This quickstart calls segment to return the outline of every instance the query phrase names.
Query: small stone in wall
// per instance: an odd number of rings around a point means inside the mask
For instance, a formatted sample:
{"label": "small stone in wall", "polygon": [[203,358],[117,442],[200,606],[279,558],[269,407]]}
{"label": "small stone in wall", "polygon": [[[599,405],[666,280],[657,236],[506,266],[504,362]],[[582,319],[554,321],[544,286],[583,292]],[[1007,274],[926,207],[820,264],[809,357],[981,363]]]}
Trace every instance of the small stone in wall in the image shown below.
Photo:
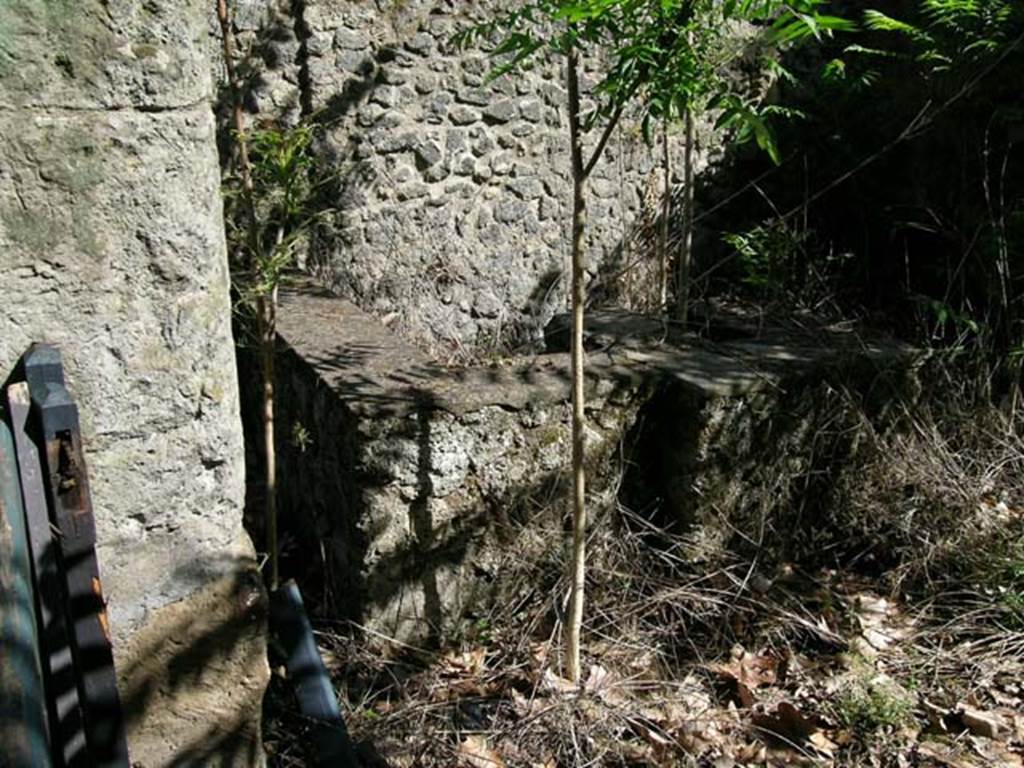
{"label": "small stone in wall", "polygon": [[592,191],[595,197],[604,199],[613,198],[617,196],[620,189],[619,185],[607,179],[595,178],[591,184]]}
{"label": "small stone in wall", "polygon": [[449,129],[446,134],[446,150],[450,153],[459,153],[464,151],[468,148],[467,133],[464,129]]}
{"label": "small stone in wall", "polygon": [[559,203],[555,198],[545,197],[540,200],[539,215],[540,220],[544,221],[557,218],[559,214]]}
{"label": "small stone in wall", "polygon": [[433,48],[434,40],[432,36],[425,32],[419,32],[410,39],[406,41],[405,45],[406,49],[416,54],[423,55],[428,55]]}
{"label": "small stone in wall", "polygon": [[473,74],[484,75],[488,70],[490,66],[489,60],[486,56],[478,55],[470,55],[464,57],[462,61],[462,66],[465,71]]}
{"label": "small stone in wall", "polygon": [[451,109],[449,113],[449,117],[452,123],[456,125],[468,125],[476,122],[480,120],[480,113],[476,110],[469,107],[463,104],[458,104]]}
{"label": "small stone in wall", "polygon": [[456,95],[456,99],[459,103],[477,106],[487,106],[491,100],[491,96],[487,91],[477,88],[460,90]]}
{"label": "small stone in wall", "polygon": [[438,78],[435,74],[427,72],[420,72],[416,76],[414,85],[416,92],[422,95],[427,95],[433,93],[438,88]]}
{"label": "small stone in wall", "polygon": [[411,150],[417,141],[417,134],[410,132],[406,132],[397,134],[390,130],[375,132],[372,137],[372,142],[375,149],[382,154],[387,154],[404,151]]}
{"label": "small stone in wall", "polygon": [[492,170],[497,175],[505,175],[511,172],[513,166],[514,156],[511,152],[506,151],[498,154],[492,160]]}
{"label": "small stone in wall", "polygon": [[419,59],[403,51],[397,54],[395,58],[395,63],[400,67],[407,69],[411,69],[419,65]]}
{"label": "small stone in wall", "polygon": [[448,184],[445,189],[445,193],[459,198],[466,199],[473,197],[476,190],[473,185],[462,181],[455,181]]}
{"label": "small stone in wall", "polygon": [[450,173],[449,169],[443,164],[437,164],[425,170],[424,175],[425,180],[432,183],[442,181],[448,177]]}
{"label": "small stone in wall", "polygon": [[392,173],[393,180],[397,183],[401,184],[412,180],[416,176],[414,169],[407,165],[398,165]]}
{"label": "small stone in wall", "polygon": [[415,181],[398,187],[396,192],[397,198],[401,201],[405,201],[420,198],[429,194],[429,186],[422,182]]}
{"label": "small stone in wall", "polygon": [[451,102],[451,96],[446,93],[441,93],[432,98],[427,107],[428,119],[432,122],[439,122],[445,118],[448,114],[449,106]]}
{"label": "small stone in wall", "polygon": [[326,55],[330,50],[332,45],[332,35],[328,32],[315,32],[305,39],[306,53],[308,56],[319,57]]}
{"label": "small stone in wall", "polygon": [[377,127],[383,130],[393,130],[401,126],[405,123],[405,119],[401,112],[394,110],[388,110],[383,113],[376,123]]}
{"label": "small stone in wall", "polygon": [[371,103],[375,103],[389,108],[398,106],[400,100],[398,88],[391,86],[380,86],[374,89],[370,98]]}
{"label": "small stone in wall", "polygon": [[344,50],[362,50],[368,48],[370,44],[370,38],[364,31],[345,28],[340,28],[335,32],[334,39],[334,44],[336,48]]}
{"label": "small stone in wall", "polygon": [[505,77],[501,78],[498,78],[493,84],[494,91],[505,96],[512,97],[516,95],[516,91],[515,86],[511,77]]}
{"label": "small stone in wall", "polygon": [[514,101],[508,100],[504,100],[491,105],[484,109],[483,113],[484,119],[490,122],[502,124],[514,120],[518,113],[518,108]]}
{"label": "small stone in wall", "polygon": [[463,154],[457,158],[453,165],[452,171],[456,174],[462,176],[469,176],[473,174],[476,162],[476,160],[471,154]]}
{"label": "small stone in wall", "polygon": [[547,247],[553,250],[557,250],[563,248],[567,245],[560,227],[552,227],[548,226],[541,233],[541,238]]}
{"label": "small stone in wall", "polygon": [[478,182],[483,182],[489,180],[493,174],[490,164],[486,160],[482,159],[475,163],[473,170],[473,179]]}
{"label": "small stone in wall", "polygon": [[507,242],[507,228],[499,224],[492,224],[480,233],[480,237],[481,241],[488,242],[502,243]]}
{"label": "small stone in wall", "polygon": [[489,135],[481,132],[478,138],[473,142],[472,151],[477,157],[481,157],[490,153],[495,149],[495,143]]}
{"label": "small stone in wall", "polygon": [[381,70],[379,78],[385,83],[389,85],[400,86],[407,83],[409,75],[404,71],[395,67],[388,67]]}
{"label": "small stone in wall", "polygon": [[442,159],[443,153],[441,148],[435,141],[423,139],[417,142],[414,147],[414,151],[417,159],[417,164],[422,168],[428,168],[435,165]]}
{"label": "small stone in wall", "polygon": [[551,82],[546,82],[541,88],[541,94],[546,104],[554,106],[560,106],[565,103],[566,98],[566,94],[565,90],[556,84]]}
{"label": "small stone in wall", "polygon": [[497,221],[503,223],[513,223],[520,220],[525,217],[528,211],[528,206],[523,200],[510,200],[501,203],[495,208],[494,215]]}
{"label": "small stone in wall", "polygon": [[527,177],[528,178],[517,178],[509,181],[507,185],[509,189],[521,199],[535,199],[541,197],[544,193],[544,189],[543,185],[539,179]]}
{"label": "small stone in wall", "polygon": [[512,133],[515,137],[525,137],[534,133],[536,129],[534,125],[525,122],[515,124],[511,129]]}
{"label": "small stone in wall", "polygon": [[381,116],[385,113],[385,109],[379,105],[375,104],[368,104],[359,110],[356,117],[357,123],[360,127],[367,128],[373,126]]}
{"label": "small stone in wall", "polygon": [[335,65],[339,70],[363,76],[369,75],[373,70],[373,62],[366,54],[360,51],[348,50],[342,50],[335,58]]}
{"label": "small stone in wall", "polygon": [[533,98],[523,100],[520,104],[520,111],[523,119],[534,123],[542,121],[542,114],[543,106],[540,100]]}

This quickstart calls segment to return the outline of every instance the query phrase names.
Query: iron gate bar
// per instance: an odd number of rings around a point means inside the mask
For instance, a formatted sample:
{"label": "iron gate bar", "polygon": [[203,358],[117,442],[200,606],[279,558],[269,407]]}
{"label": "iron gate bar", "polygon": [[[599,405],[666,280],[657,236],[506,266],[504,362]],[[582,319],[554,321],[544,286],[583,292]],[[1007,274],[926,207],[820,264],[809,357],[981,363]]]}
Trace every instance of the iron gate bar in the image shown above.
{"label": "iron gate bar", "polygon": [[39,416],[44,448],[43,463],[47,497],[56,529],[60,563],[64,574],[72,654],[76,670],[86,743],[90,763],[98,768],[127,768],[129,763],[106,610],[95,551],[96,530],[83,452],[77,407],[66,389],[59,350],[49,345],[33,345],[24,356],[24,371],[33,404]]}
{"label": "iron gate bar", "polygon": [[29,384],[20,382],[8,386],[7,397],[15,443],[32,559],[37,620],[40,631],[40,657],[46,694],[46,709],[51,754],[56,768],[84,765],[87,758],[83,719],[80,707],[68,625],[64,609],[66,594],[60,571],[57,548],[53,538],[39,449],[31,434]]}
{"label": "iron gate bar", "polygon": [[50,768],[44,702],[44,686],[38,650],[38,636],[30,549],[22,500],[14,438],[6,422],[0,417],[0,660],[0,764],[14,768]]}
{"label": "iron gate bar", "polygon": [[[33,598],[38,629],[39,654],[44,685],[47,690],[54,690],[53,673],[63,666],[70,667],[70,648],[62,613],[54,608],[63,604],[63,591],[60,584],[38,449],[29,434],[30,396],[27,382],[17,382],[7,387],[7,404],[17,459],[17,467],[21,490],[33,581],[35,586]],[[44,708],[48,731],[71,711],[78,711],[77,689],[70,684],[61,708],[55,698],[47,695]],[[53,739],[47,738],[53,751]],[[55,764],[63,764],[63,756]]]}

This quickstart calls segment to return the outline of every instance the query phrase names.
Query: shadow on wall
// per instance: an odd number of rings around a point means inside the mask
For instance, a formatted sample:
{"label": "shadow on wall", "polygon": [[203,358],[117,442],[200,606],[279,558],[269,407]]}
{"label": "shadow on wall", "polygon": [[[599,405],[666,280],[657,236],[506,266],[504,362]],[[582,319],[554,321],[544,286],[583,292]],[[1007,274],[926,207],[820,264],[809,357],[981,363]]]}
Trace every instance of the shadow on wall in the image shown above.
{"label": "shadow on wall", "polygon": [[[422,406],[417,409],[416,420],[418,435],[417,443],[418,447],[416,466],[416,494],[409,511],[411,529],[416,549],[428,553],[434,552],[437,544],[433,517],[429,502],[435,488],[431,478],[432,462],[430,413]],[[433,558],[429,558],[422,569],[420,583],[423,593],[423,612],[428,628],[426,641],[432,645],[438,645],[441,639],[442,617],[442,608],[436,569],[430,562]]]}
{"label": "shadow on wall", "polygon": [[879,361],[864,357],[839,358],[786,381],[784,386],[770,387],[735,398],[707,397],[670,383],[642,407],[629,442],[637,447],[637,458],[627,468],[620,497],[625,505],[689,540],[686,555],[714,570],[738,555],[832,567],[838,562],[870,561],[878,544],[853,532],[858,528],[845,518],[847,486],[862,484],[865,463],[876,454],[879,437],[908,427],[906,420],[920,398],[917,368],[911,359]]}

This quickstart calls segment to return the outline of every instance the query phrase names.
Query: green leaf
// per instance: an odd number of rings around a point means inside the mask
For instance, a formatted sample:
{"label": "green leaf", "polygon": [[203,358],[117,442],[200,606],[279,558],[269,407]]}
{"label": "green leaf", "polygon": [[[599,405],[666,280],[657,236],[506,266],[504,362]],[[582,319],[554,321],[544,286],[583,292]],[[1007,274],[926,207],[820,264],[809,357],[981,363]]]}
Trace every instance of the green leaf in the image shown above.
{"label": "green leaf", "polygon": [[647,145],[653,145],[652,118],[650,112],[645,113],[641,123],[641,128],[642,136]]}
{"label": "green leaf", "polygon": [[864,11],[865,26],[869,29],[878,31],[897,32],[908,34],[919,34],[920,30],[916,27],[908,23],[897,20],[879,11],[872,9]]}

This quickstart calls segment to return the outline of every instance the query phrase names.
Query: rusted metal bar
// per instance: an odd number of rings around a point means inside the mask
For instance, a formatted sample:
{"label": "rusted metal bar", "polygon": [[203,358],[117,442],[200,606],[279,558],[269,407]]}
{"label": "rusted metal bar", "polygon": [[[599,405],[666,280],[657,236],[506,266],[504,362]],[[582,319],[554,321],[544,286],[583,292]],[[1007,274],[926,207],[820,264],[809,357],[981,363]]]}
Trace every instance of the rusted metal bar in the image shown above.
{"label": "rusted metal bar", "polygon": [[77,407],[66,388],[59,351],[48,345],[33,345],[23,358],[24,375],[29,387],[32,403],[39,421],[46,495],[56,535],[58,563],[62,572],[66,598],[65,609],[89,764],[98,767],[128,766],[128,757],[106,610],[95,551],[96,531],[83,452]]}
{"label": "rusted metal bar", "polygon": [[46,708],[51,755],[56,768],[84,765],[86,760],[85,738],[65,609],[66,595],[52,532],[40,452],[31,433],[29,388],[25,381],[8,386],[7,399],[18,462],[35,586],[36,615],[40,632],[40,658],[46,695]]}
{"label": "rusted metal bar", "polygon": [[[55,768],[75,768],[88,765],[83,719],[79,699],[77,678],[65,608],[67,597],[59,560],[59,552],[53,534],[40,448],[42,441],[36,419],[30,419],[31,398],[28,382],[22,381],[9,387],[7,393],[13,428],[33,562],[37,613],[40,630],[40,655],[45,688],[51,754]],[[32,375],[38,390],[49,380],[63,384],[63,374],[58,356],[39,354],[33,362]],[[23,357],[20,367],[24,376],[27,361]]]}
{"label": "rusted metal bar", "polygon": [[50,767],[44,702],[44,687],[39,655],[31,559],[13,436],[7,424],[0,417],[0,764],[14,768]]}

